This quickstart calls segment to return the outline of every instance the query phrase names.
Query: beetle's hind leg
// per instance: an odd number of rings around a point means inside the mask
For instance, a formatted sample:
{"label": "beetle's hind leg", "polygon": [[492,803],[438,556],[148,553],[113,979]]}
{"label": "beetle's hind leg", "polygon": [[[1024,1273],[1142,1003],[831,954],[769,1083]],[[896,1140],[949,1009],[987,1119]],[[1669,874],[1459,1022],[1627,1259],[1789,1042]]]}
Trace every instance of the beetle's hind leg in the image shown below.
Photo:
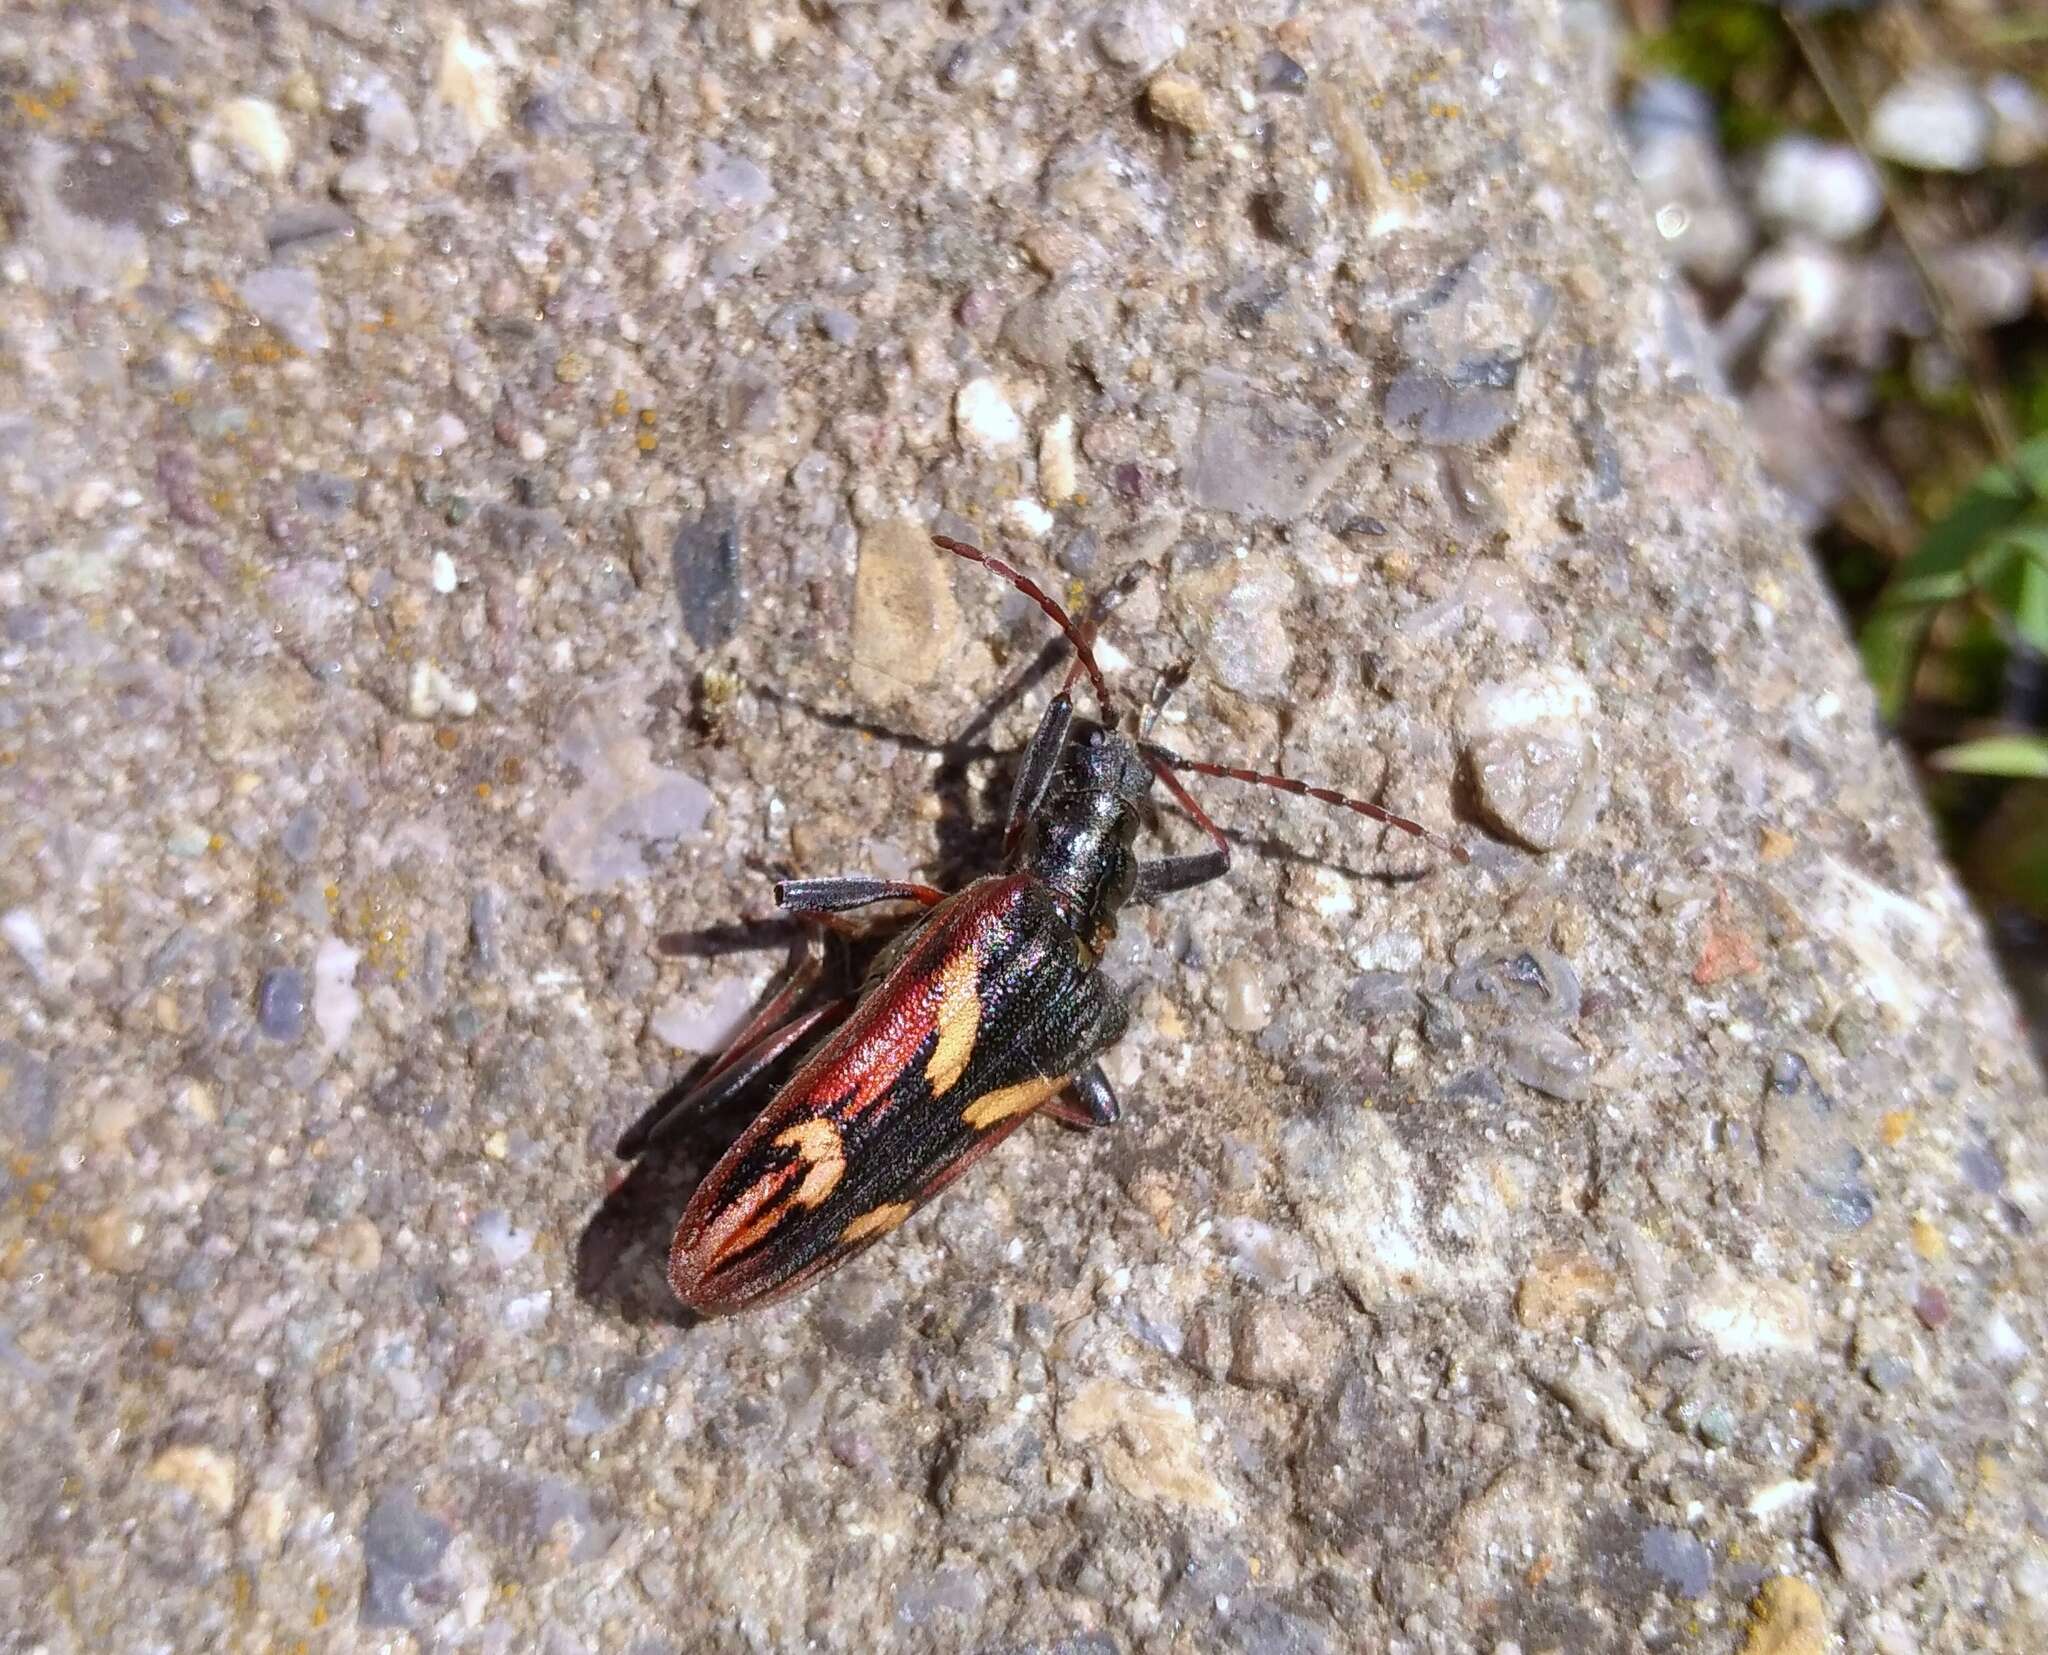
{"label": "beetle's hind leg", "polygon": [[852,1002],[839,998],[805,1013],[795,1014],[795,1008],[817,984],[824,966],[815,937],[805,936],[794,951],[788,976],[690,1089],[672,1102],[659,1101],[622,1135],[615,1152],[623,1158],[635,1157],[670,1135],[683,1119],[718,1109],[742,1093],[800,1039],[844,1018]]}
{"label": "beetle's hind leg", "polygon": [[1113,1089],[1098,1062],[1092,1062],[1074,1076],[1069,1086],[1042,1105],[1045,1112],[1066,1126],[1082,1130],[1091,1130],[1115,1124],[1120,1118],[1120,1106]]}

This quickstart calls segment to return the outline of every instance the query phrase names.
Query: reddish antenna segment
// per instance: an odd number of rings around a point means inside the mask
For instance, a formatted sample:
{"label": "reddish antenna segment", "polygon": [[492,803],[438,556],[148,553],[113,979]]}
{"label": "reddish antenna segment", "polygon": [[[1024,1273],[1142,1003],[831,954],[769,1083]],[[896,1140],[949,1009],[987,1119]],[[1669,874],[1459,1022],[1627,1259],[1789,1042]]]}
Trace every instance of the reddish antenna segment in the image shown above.
{"label": "reddish antenna segment", "polygon": [[1090,679],[1104,723],[1112,723],[1111,700],[1105,679],[1093,656],[1088,632],[1072,620],[1060,604],[1028,577],[1001,559],[965,543],[943,535],[933,535],[933,544],[965,560],[979,564],[1007,581],[1037,605],[1061,630],[1076,651],[1077,661]]}
{"label": "reddish antenna segment", "polygon": [[1265,786],[1354,812],[1419,838],[1463,865],[1470,862],[1470,851],[1415,822],[1372,803],[1288,777],[1186,758],[1148,742],[1140,744],[1143,754],[1180,803],[1191,812],[1204,831],[1221,844],[1220,832],[1169,772],[1181,771]]}

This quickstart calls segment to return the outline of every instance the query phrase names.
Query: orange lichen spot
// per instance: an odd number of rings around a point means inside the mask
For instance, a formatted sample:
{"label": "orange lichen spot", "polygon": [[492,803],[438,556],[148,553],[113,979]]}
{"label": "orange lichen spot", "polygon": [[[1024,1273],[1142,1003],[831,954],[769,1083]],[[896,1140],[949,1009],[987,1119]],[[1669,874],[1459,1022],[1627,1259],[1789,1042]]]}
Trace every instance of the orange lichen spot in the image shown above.
{"label": "orange lichen spot", "polygon": [[992,1091],[975,1100],[962,1113],[962,1120],[978,1130],[983,1129],[1011,1116],[1036,1108],[1066,1085],[1066,1077],[1034,1077],[1026,1081]]}
{"label": "orange lichen spot", "polygon": [[[657,421],[657,411],[649,407],[643,407],[638,412],[639,423],[643,426],[653,426]],[[619,410],[622,414],[625,410],[622,406]],[[620,401],[624,400],[622,395]]]}
{"label": "orange lichen spot", "polygon": [[964,950],[946,963],[941,975],[940,1000],[934,1012],[938,1041],[924,1071],[934,1098],[942,1096],[959,1080],[971,1057],[979,1029],[981,1009],[978,991],[979,963],[972,950]]}
{"label": "orange lichen spot", "polygon": [[459,744],[460,738],[458,732],[450,726],[440,726],[435,733],[435,742],[443,751],[453,751]]}
{"label": "orange lichen spot", "polygon": [[492,796],[493,791],[492,784],[487,781],[479,781],[475,786],[475,796],[480,800],[489,800]]}
{"label": "orange lichen spot", "polygon": [[654,452],[658,446],[658,438],[655,432],[644,430],[636,437],[636,446],[641,453],[646,454]]}
{"label": "orange lichen spot", "polygon": [[841,1233],[841,1242],[846,1244],[889,1233],[901,1225],[913,1210],[909,1202],[895,1202],[881,1205],[851,1221]]}
{"label": "orange lichen spot", "polygon": [[1887,1147],[1897,1147],[1909,1134],[1914,1123],[1914,1111],[1901,1109],[1886,1112],[1880,1119],[1879,1134],[1881,1142]]}

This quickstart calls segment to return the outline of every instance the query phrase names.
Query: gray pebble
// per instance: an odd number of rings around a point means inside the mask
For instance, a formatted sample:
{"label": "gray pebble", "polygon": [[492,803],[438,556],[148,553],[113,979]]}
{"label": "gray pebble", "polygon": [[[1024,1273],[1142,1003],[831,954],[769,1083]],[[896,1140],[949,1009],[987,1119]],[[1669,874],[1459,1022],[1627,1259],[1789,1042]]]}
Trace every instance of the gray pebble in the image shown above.
{"label": "gray pebble", "polygon": [[732,502],[715,502],[700,516],[681,524],[671,546],[671,559],[685,631],[700,650],[710,650],[729,641],[736,633],[740,623],[742,550],[740,524]]}
{"label": "gray pebble", "polygon": [[303,973],[294,968],[278,967],[265,972],[259,982],[257,997],[257,1015],[260,1028],[270,1038],[281,1041],[295,1041],[303,1032],[309,1001],[309,993]]}
{"label": "gray pebble", "polygon": [[1507,359],[1481,364],[1447,377],[1419,365],[1404,369],[1389,383],[1382,409],[1388,426],[1430,446],[1479,446],[1491,441],[1516,421],[1515,380],[1519,364]]}
{"label": "gray pebble", "polygon": [[414,1625],[418,1612],[413,1590],[433,1577],[454,1535],[450,1525],[424,1511],[410,1489],[402,1484],[388,1485],[369,1509],[361,1534],[366,1574],[360,1610],[361,1623],[374,1628]]}
{"label": "gray pebble", "polygon": [[1256,66],[1255,83],[1259,90],[1268,92],[1297,93],[1305,89],[1308,82],[1307,72],[1301,64],[1284,52],[1273,49],[1262,53]]}
{"label": "gray pebble", "polygon": [[1642,1533],[1638,1556],[1644,1569],[1679,1596],[1690,1599],[1702,1597],[1711,1587],[1714,1572],[1712,1555],[1695,1536],[1684,1530],[1656,1526]]}
{"label": "gray pebble", "polygon": [[1548,1025],[1524,1023],[1511,1028],[1502,1039],[1506,1070],[1512,1078],[1541,1093],[1565,1101],[1580,1101],[1589,1095],[1594,1059],[1561,1031]]}
{"label": "gray pebble", "polygon": [[1821,1511],[1821,1529],[1826,1545],[1844,1579],[1854,1588],[1874,1593],[1888,1591],[1924,1571],[1933,1554],[1928,1514],[1921,1504],[1899,1489],[1885,1487],[1864,1489],[1844,1499],[1827,1501]]}
{"label": "gray pebble", "polygon": [[313,202],[288,206],[269,215],[264,221],[263,232],[266,244],[273,255],[283,252],[310,249],[335,239],[354,234],[354,220],[347,211],[332,203]]}
{"label": "gray pebble", "polygon": [[331,342],[319,282],[309,270],[273,265],[247,275],[237,287],[237,295],[253,314],[295,348],[312,355],[325,350]]}
{"label": "gray pebble", "polygon": [[318,853],[323,822],[320,813],[315,807],[308,805],[295,812],[279,836],[279,846],[287,857],[300,864],[308,862]]}

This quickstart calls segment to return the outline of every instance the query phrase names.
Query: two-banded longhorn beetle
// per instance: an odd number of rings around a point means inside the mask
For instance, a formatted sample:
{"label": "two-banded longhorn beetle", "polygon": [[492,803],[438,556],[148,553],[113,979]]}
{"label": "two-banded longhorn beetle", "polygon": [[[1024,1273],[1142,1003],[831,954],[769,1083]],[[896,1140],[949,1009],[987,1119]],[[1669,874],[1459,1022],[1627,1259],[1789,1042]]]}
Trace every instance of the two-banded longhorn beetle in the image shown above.
{"label": "two-banded longhorn beetle", "polygon": [[[948,895],[928,886],[857,875],[780,882],[775,902],[792,915],[828,916],[880,902],[913,901],[925,911],[877,957],[858,994],[795,1013],[818,975],[813,952],[685,1097],[621,1139],[620,1154],[636,1156],[689,1116],[733,1101],[801,1046],[796,1070],[696,1188],[675,1231],[667,1273],[677,1296],[698,1312],[719,1315],[768,1303],[796,1292],[893,1230],[1040,1109],[1075,1127],[1099,1127],[1116,1121],[1120,1107],[1098,1059],[1127,1029],[1128,1005],[1099,967],[1122,908],[1221,878],[1231,865],[1230,843],[1179,779],[1186,772],[1283,789],[1364,815],[1421,838],[1462,862],[1464,850],[1373,804],[1289,778],[1179,757],[1119,724],[1086,630],[1032,580],[999,559],[953,539],[934,537],[944,551],[982,565],[1032,599],[1065,633],[1076,658],[1023,755],[1008,818],[1003,869]],[[1141,861],[1135,849],[1142,806],[1156,780],[1212,841],[1210,850]],[[1072,690],[1083,672],[1091,683],[1102,722],[1075,719]]]}

